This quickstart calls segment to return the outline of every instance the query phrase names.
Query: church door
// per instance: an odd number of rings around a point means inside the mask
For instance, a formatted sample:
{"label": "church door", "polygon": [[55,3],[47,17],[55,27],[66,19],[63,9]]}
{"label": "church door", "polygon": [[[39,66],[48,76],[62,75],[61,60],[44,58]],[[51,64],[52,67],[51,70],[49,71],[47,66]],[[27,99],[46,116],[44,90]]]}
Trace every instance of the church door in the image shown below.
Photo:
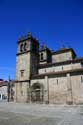
{"label": "church door", "polygon": [[36,83],[32,86],[31,91],[31,101],[34,102],[43,102],[43,87],[38,83]]}

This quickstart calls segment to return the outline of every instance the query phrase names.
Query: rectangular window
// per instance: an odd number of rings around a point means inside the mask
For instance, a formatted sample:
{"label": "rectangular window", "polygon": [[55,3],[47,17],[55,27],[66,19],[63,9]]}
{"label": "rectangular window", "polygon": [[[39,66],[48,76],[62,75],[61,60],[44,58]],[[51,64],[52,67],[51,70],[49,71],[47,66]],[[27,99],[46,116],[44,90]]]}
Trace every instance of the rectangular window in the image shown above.
{"label": "rectangular window", "polygon": [[21,77],[25,76],[24,75],[24,70],[21,70],[20,73],[21,73]]}
{"label": "rectangular window", "polygon": [[81,63],[81,67],[83,67],[83,63]]}
{"label": "rectangular window", "polygon": [[58,84],[58,78],[57,80],[57,86]]}
{"label": "rectangular window", "polygon": [[40,61],[43,61],[44,58],[42,57],[44,56],[42,52],[40,55]]}
{"label": "rectangular window", "polygon": [[81,76],[81,83],[83,83],[83,76]]}
{"label": "rectangular window", "polygon": [[62,65],[62,69],[63,71],[63,67]]}

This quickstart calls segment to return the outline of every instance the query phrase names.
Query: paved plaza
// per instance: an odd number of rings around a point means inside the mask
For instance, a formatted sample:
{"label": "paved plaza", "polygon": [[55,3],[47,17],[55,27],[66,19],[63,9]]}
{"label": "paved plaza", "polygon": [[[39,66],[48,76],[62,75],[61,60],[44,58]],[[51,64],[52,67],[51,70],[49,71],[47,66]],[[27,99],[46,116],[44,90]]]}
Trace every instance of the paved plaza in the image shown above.
{"label": "paved plaza", "polygon": [[0,102],[0,125],[83,125],[83,106],[81,105],[77,106],[73,105],[75,106],[59,105],[53,105],[37,104],[26,104],[14,103]]}

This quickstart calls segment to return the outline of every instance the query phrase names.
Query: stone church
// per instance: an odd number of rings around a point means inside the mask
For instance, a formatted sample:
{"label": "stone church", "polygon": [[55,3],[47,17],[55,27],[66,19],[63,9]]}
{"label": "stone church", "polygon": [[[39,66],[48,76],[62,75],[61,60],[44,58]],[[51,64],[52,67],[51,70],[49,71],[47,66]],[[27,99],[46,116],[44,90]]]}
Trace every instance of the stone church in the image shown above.
{"label": "stone church", "polygon": [[25,102],[30,103],[28,102],[37,103],[44,103],[49,104],[47,103],[58,104],[82,104],[83,102],[83,58],[78,58],[76,55],[75,51],[71,48],[62,48],[56,51],[52,51],[44,45],[43,44],[40,48],[40,45],[37,39],[32,36],[31,33],[27,33],[29,34],[19,39],[18,40],[17,50],[16,59],[16,74],[15,93],[15,101],[18,102]]}

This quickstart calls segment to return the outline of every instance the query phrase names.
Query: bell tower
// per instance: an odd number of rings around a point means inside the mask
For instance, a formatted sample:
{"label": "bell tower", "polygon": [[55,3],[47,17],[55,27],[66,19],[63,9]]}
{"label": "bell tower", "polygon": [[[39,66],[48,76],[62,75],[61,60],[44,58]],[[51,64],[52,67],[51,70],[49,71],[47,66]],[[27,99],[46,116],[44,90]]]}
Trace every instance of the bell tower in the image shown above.
{"label": "bell tower", "polygon": [[23,37],[18,40],[17,52],[16,57],[16,101],[20,102],[18,101],[24,102],[28,101],[28,91],[30,79],[32,75],[37,73],[38,57],[39,47],[39,43],[36,39],[32,37],[31,33],[27,33],[29,34]]}

